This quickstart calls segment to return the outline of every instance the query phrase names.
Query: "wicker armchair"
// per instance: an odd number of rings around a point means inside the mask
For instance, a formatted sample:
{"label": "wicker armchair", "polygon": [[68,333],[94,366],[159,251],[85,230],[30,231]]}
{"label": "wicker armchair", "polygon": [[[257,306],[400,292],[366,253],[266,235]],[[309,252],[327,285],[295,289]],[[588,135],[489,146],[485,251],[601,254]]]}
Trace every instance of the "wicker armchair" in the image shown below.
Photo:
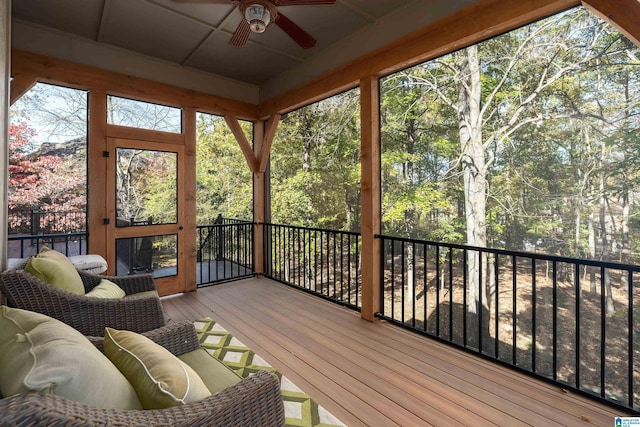
{"label": "wicker armchair", "polygon": [[[197,403],[160,410],[127,410],[99,409],[49,394],[25,393],[0,400],[0,425],[90,426],[94,425],[129,426],[283,426],[285,422],[283,401],[277,376],[267,371],[261,371]],[[169,350],[176,356],[197,349],[199,345],[195,330],[191,322],[183,321],[143,334]],[[102,348],[102,338],[91,339],[98,348]]]}
{"label": "wicker armchair", "polygon": [[[5,297],[9,306],[36,312],[55,318],[73,327],[86,336],[103,336],[105,326],[137,332],[145,332],[165,325],[166,321],[161,303],[157,295],[137,296],[120,299],[108,299],[92,298],[57,289],[22,270],[8,270],[0,274],[0,290]],[[155,282],[151,274],[146,274],[127,276],[101,276],[79,271],[80,276],[87,292],[97,286],[101,279],[105,278],[115,283],[123,289],[127,295],[156,290]]]}

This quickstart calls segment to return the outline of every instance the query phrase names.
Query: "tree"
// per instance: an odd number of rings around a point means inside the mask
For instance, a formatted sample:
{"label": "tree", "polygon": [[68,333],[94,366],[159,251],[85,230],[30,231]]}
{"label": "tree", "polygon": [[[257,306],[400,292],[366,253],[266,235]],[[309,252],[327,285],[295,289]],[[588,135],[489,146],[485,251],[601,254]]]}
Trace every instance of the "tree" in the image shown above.
{"label": "tree", "polygon": [[[30,219],[38,221],[40,226],[45,226],[47,232],[64,232],[84,230],[86,226],[86,155],[87,93],[79,90],[39,83],[11,107],[10,113],[9,182],[9,226],[17,230],[22,223],[31,221],[20,210],[50,212],[46,214],[37,214]],[[65,212],[63,218],[57,212]],[[40,136],[45,134],[48,142]]]}
{"label": "tree", "polygon": [[9,161],[8,204],[9,210],[62,210],[71,211],[84,209],[86,202],[86,197],[83,190],[83,179],[85,175],[82,168],[78,168],[75,160],[71,158],[65,160],[58,156],[48,155],[37,156],[33,154],[34,147],[32,139],[36,132],[23,121],[18,124],[9,124]]}
{"label": "tree", "polygon": [[[404,178],[396,188],[383,183],[383,200],[405,200],[402,204],[382,203],[401,212],[383,218],[385,229],[401,218],[406,225],[426,215],[447,198],[454,207],[456,191],[439,192],[435,178],[424,176],[417,180],[415,172],[426,164],[424,158],[412,154],[416,134],[410,130],[441,126],[448,128],[426,136],[435,142],[440,136],[458,144],[457,152],[439,166],[447,172],[444,180],[461,191],[464,209],[464,240],[468,245],[485,247],[491,244],[516,249],[541,241],[546,250],[562,250],[563,254],[582,254],[586,252],[585,222],[597,208],[598,221],[591,221],[589,239],[593,242],[593,232],[600,235],[600,254],[594,255],[606,260],[611,252],[615,206],[607,176],[611,176],[613,151],[602,144],[621,127],[626,129],[622,134],[638,129],[638,121],[631,118],[638,105],[632,89],[619,82],[636,82],[637,57],[636,48],[626,43],[620,34],[582,8],[576,8],[396,74],[387,80],[402,82],[395,91],[383,91],[383,180],[403,171]],[[489,305],[493,298],[493,263],[471,251],[468,262],[469,310],[472,322],[482,313],[489,313]],[[408,197],[399,195],[430,185],[434,198],[424,206]],[[408,226],[402,231],[410,237],[419,227]],[[488,334],[488,314],[479,329]],[[405,101],[396,94],[401,91],[413,94]],[[398,155],[394,150],[395,140],[402,141]],[[391,115],[395,108],[405,113]],[[625,206],[625,195],[618,197]],[[424,143],[420,150],[431,149]],[[429,235],[420,229],[423,238]]]}
{"label": "tree", "polygon": [[[228,217],[252,220],[253,187],[252,174],[241,151],[235,138],[222,117],[202,113],[197,115],[197,152],[196,175],[197,191],[196,195],[197,205],[197,221],[199,225],[213,224],[218,214]],[[241,120],[241,126],[250,142],[252,139],[252,123]]]}
{"label": "tree", "polygon": [[351,90],[287,114],[280,122],[271,153],[272,221],[286,224],[344,230],[358,230],[360,222],[359,201],[359,189],[360,173],[359,164],[360,150],[358,90]]}

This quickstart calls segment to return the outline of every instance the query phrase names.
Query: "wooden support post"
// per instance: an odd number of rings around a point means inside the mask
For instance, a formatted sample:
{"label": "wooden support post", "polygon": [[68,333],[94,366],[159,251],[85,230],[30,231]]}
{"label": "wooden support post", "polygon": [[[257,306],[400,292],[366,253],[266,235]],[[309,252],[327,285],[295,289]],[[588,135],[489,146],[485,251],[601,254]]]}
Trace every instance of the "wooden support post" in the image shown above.
{"label": "wooden support post", "polygon": [[[264,273],[264,250],[263,225],[265,218],[265,172],[258,170],[253,173],[253,219],[256,224],[254,228],[253,253],[253,257],[254,271],[257,273],[258,277]],[[255,156],[259,161],[259,154],[263,148],[264,136],[264,121],[256,121],[254,124],[254,149]]]}
{"label": "wooden support post", "polygon": [[0,205],[2,212],[0,223],[0,270],[4,270],[7,265],[7,208],[8,164],[8,138],[9,108],[11,61],[11,0],[0,2],[0,147],[0,161],[2,165],[2,174],[0,179],[0,183],[2,190],[0,193]]}
{"label": "wooden support post", "polygon": [[370,76],[361,80],[360,85],[361,119],[361,212],[362,222],[361,226],[362,246],[361,274],[362,298],[361,315],[364,320],[375,321],[375,314],[380,311],[381,277],[380,253],[381,249],[380,240],[374,237],[381,232],[381,197],[380,174],[380,140],[379,87],[378,77]]}
{"label": "wooden support post", "polygon": [[256,121],[254,127],[254,152],[258,167],[254,174],[254,221],[259,224],[255,227],[254,248],[254,265],[258,274],[262,274],[264,271],[265,250],[263,233],[264,228],[260,223],[264,222],[266,218],[266,190],[265,173],[269,160],[271,147],[281,116],[280,114],[274,114],[270,116],[265,132],[265,125],[264,121]]}
{"label": "wooden support post", "polygon": [[[106,130],[107,123],[106,100],[106,91],[97,89],[91,91],[89,97],[89,124],[88,145],[87,149],[88,155],[88,205],[87,230],[89,235],[87,252],[100,255],[109,261],[108,274],[115,274],[115,256],[109,260],[107,233],[107,227],[104,223],[104,219],[115,220],[115,215],[110,215],[107,211],[107,189],[106,174],[108,158],[104,157],[103,153],[107,151]],[[113,157],[116,153],[110,153]]]}
{"label": "wooden support post", "polygon": [[184,282],[184,292],[196,291],[197,285],[197,272],[196,268],[197,264],[196,207],[196,192],[197,188],[196,179],[196,142],[197,138],[196,121],[196,109],[189,107],[184,109],[184,154],[185,174],[184,178],[185,190],[183,218],[181,221],[183,227],[182,234],[183,239],[182,246],[183,250]]}

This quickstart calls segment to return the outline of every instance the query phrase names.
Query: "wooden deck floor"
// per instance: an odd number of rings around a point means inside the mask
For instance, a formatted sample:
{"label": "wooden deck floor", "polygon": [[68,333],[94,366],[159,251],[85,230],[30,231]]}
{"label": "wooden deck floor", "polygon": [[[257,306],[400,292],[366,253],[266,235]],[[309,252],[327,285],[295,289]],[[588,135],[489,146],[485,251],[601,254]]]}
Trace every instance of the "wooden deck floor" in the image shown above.
{"label": "wooden deck floor", "polygon": [[301,388],[320,404],[350,426],[434,426],[483,425],[518,426],[589,425],[614,426],[614,416],[626,416],[617,410],[465,353],[383,322],[372,323],[362,320],[356,312],[264,278],[253,278],[200,289],[196,292],[162,299],[167,312],[173,320],[194,320],[208,316],[212,317]]}

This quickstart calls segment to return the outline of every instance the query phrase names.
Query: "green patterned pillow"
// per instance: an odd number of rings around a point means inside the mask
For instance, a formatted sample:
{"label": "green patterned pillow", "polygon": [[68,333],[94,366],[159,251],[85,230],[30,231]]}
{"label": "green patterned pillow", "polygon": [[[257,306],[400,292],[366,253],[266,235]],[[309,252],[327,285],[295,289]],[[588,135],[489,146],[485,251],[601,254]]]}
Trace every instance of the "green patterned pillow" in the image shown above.
{"label": "green patterned pillow", "polygon": [[130,331],[121,331],[106,327],[104,341],[104,351],[107,356],[125,376],[134,388],[144,409],[161,409],[196,402],[212,394],[198,375],[186,364],[181,361],[166,349],[143,336]]}
{"label": "green patterned pillow", "polygon": [[30,259],[24,270],[35,276],[41,280],[59,289],[81,295],[85,294],[84,285],[80,276],[76,269],[66,256],[44,246],[38,255]]}
{"label": "green patterned pillow", "polygon": [[141,409],[141,405],[132,386],[113,364],[88,339],[75,329],[57,320],[41,314],[0,305],[0,389],[2,396],[6,397],[30,391],[61,396],[70,400],[105,409]]}
{"label": "green patterned pillow", "polygon": [[214,394],[224,389],[241,381],[243,379],[237,373],[210,354],[204,348],[200,348],[177,357],[191,367],[201,378],[211,393]]}
{"label": "green patterned pillow", "polygon": [[118,285],[106,279],[101,279],[100,283],[90,291],[85,294],[88,297],[96,298],[117,299],[123,298],[127,294]]}

